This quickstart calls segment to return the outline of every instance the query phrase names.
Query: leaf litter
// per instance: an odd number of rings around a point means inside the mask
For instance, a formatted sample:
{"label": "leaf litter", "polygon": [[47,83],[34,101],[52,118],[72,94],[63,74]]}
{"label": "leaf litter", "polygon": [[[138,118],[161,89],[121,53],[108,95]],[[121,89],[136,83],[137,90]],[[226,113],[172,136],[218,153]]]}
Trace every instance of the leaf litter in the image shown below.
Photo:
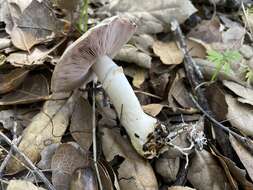
{"label": "leaf litter", "polygon": [[[245,1],[232,4],[229,0],[202,2],[186,0],[178,1],[151,0],[144,3],[140,0],[89,0],[82,1],[52,0],[31,0],[27,1],[7,0],[0,0],[0,132],[6,136],[0,136],[0,183],[2,189],[12,190],[17,189],[69,189],[73,190],[82,189],[98,190],[101,186],[105,189],[145,189],[154,190],[163,189],[174,190],[207,189],[236,190],[244,189],[249,190],[253,188],[252,152],[253,98],[253,60],[252,3]],[[165,127],[157,130],[159,145],[164,146],[156,158],[150,160],[142,157],[135,151],[127,134],[120,122],[124,112],[116,114],[114,106],[100,83],[96,81],[96,75],[90,71],[89,76],[72,92],[56,93],[50,89],[54,68],[66,49],[89,28],[98,24],[105,19],[116,15],[127,18],[137,25],[137,30],[128,42],[119,51],[113,60],[121,66],[145,113],[157,119]],[[178,21],[183,32],[179,38],[174,31],[174,18]],[[210,51],[215,52],[218,57],[226,60],[226,65],[217,70],[217,58]],[[224,132],[220,133],[208,118],[208,114],[217,122]],[[184,64],[189,64],[190,59],[195,64],[193,73]],[[237,59],[227,52],[235,52],[241,56]],[[203,96],[210,108],[211,114],[203,102]],[[200,88],[204,92],[202,97],[198,95]],[[18,151],[13,151],[14,145],[17,146]],[[199,104],[193,101],[192,94]],[[185,41],[185,47],[179,43]],[[98,129],[94,134],[94,130],[97,125]],[[24,153],[27,159],[19,154]],[[201,75],[195,74],[201,71]],[[197,83],[203,79],[202,83]],[[164,131],[169,131],[167,135]]]}

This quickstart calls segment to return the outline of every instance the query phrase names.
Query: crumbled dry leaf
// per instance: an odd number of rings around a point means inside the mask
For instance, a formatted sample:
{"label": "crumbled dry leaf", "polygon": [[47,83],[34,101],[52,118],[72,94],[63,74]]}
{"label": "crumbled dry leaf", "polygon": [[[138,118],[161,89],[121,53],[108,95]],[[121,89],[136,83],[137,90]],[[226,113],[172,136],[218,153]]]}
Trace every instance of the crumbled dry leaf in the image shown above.
{"label": "crumbled dry leaf", "polygon": [[248,173],[251,179],[252,181],[253,179],[253,157],[251,153],[242,145],[238,141],[238,140],[231,135],[230,134],[229,138],[232,146],[237,154],[237,155],[240,159]]}
{"label": "crumbled dry leaf", "polygon": [[147,71],[143,69],[136,69],[136,71],[133,77],[133,85],[138,88],[141,88],[141,86],[145,80]]}
{"label": "crumbled dry leaf", "polygon": [[4,65],[6,60],[6,56],[5,55],[0,53],[0,66]]}
{"label": "crumbled dry leaf", "polygon": [[210,20],[203,20],[202,22],[192,29],[188,35],[188,37],[191,37],[202,40],[204,42],[208,43],[217,42],[221,42],[222,38],[220,29],[221,25],[221,24],[218,18],[216,16],[214,19]]}
{"label": "crumbled dry leaf", "polygon": [[[118,190],[114,184],[116,183],[113,183],[113,178],[110,177],[113,177],[109,174],[111,173],[115,173],[114,172],[107,162],[104,160],[100,160],[98,163],[98,168],[100,175],[101,180],[103,188],[107,190],[114,190],[114,187]],[[117,181],[117,180],[114,175],[114,182],[115,180]]]}
{"label": "crumbled dry leaf", "polygon": [[79,169],[74,172],[70,186],[70,190],[98,190],[98,186],[96,177],[94,172],[91,167],[87,167],[85,168]]}
{"label": "crumbled dry leaf", "polygon": [[133,79],[133,85],[138,88],[142,87],[141,86],[144,82],[147,77],[148,73],[148,70],[134,66],[129,66],[125,68],[124,69],[124,73],[128,76],[132,77]]}
{"label": "crumbled dry leaf", "polygon": [[6,59],[6,61],[10,62],[13,66],[20,67],[22,67],[28,65],[38,65],[43,64],[48,55],[49,52],[50,54],[50,50],[49,50],[42,46],[38,46],[31,50],[30,53],[23,51],[24,52],[19,52],[11,53]]}
{"label": "crumbled dry leaf", "polygon": [[190,1],[186,0],[179,0],[181,1],[173,0],[169,1],[159,0],[150,0],[144,3],[142,0],[123,0],[119,1],[109,0],[105,7],[101,11],[107,10],[113,14],[123,14],[128,16],[137,22],[137,32],[140,33],[152,34],[162,32],[168,29],[171,22],[173,18],[177,19],[179,23],[183,23],[189,16],[196,12],[195,8]]}
{"label": "crumbled dry leaf", "polygon": [[206,96],[211,109],[215,115],[215,117],[218,121],[222,121],[226,120],[226,118],[228,106],[225,100],[225,93],[219,85],[215,84],[210,84],[212,85],[207,86],[206,91]]}
{"label": "crumbled dry leaf", "polygon": [[239,189],[238,188],[237,182],[238,183],[246,190],[248,190],[253,189],[253,184],[249,181],[248,180],[246,176],[246,171],[237,167],[235,163],[231,160],[219,153],[217,149],[213,147],[211,149],[213,155],[217,157],[219,160],[225,171],[232,187],[233,185],[235,190]]}
{"label": "crumbled dry leaf", "polygon": [[145,113],[150,114],[148,115],[154,116],[154,117],[158,115],[164,107],[168,107],[168,106],[160,104],[150,104],[142,106],[143,109]]}
{"label": "crumbled dry leaf", "polygon": [[10,110],[4,110],[0,111],[0,123],[5,129],[9,129],[10,130],[14,125],[14,119],[13,119],[15,114],[14,111],[9,109]]}
{"label": "crumbled dry leaf", "polygon": [[12,42],[17,48],[24,50],[28,50],[36,44],[50,40],[54,38],[55,36],[60,34],[63,30],[64,25],[63,22],[56,18],[56,16],[50,3],[44,0],[40,1],[36,0],[28,1],[27,0],[25,6],[23,6],[22,1],[16,1],[9,3],[9,10],[12,17],[13,26],[10,30],[10,34]]}
{"label": "crumbled dry leaf", "polygon": [[116,60],[123,61],[129,63],[134,63],[139,66],[145,68],[150,68],[151,66],[151,61],[152,57],[147,54],[140,51],[135,47],[133,45],[127,44],[123,46],[114,58]]}
{"label": "crumbled dry leaf", "polygon": [[235,26],[228,29],[228,30],[223,32],[222,35],[222,39],[223,43],[227,44],[231,44],[231,47],[238,48],[240,48],[242,43],[243,42],[246,31],[244,27],[240,26]]}
{"label": "crumbled dry leaf", "polygon": [[158,56],[159,56],[162,62],[163,63],[167,65],[175,64],[179,64],[182,63],[184,57],[183,54],[179,48],[178,48],[176,43],[175,42],[171,42],[165,43],[160,41],[156,41],[155,43],[154,41],[153,47],[154,53]]}
{"label": "crumbled dry leaf", "polygon": [[0,105],[8,105],[25,104],[42,101],[48,99],[49,95],[49,85],[47,80],[44,76],[39,74],[34,74],[36,75],[28,75],[24,80],[22,85],[14,91],[4,95],[0,98]]}
{"label": "crumbled dry leaf", "polygon": [[223,84],[237,95],[247,100],[244,102],[246,102],[253,106],[253,90],[251,88],[245,87],[237,83],[231,81],[227,81],[225,80],[224,79]]}
{"label": "crumbled dry leaf", "polygon": [[[24,153],[30,160],[34,162],[38,161],[40,156],[40,152],[47,146],[51,144],[58,143],[60,142],[63,135],[67,127],[69,122],[69,118],[72,113],[74,105],[75,100],[78,95],[74,93],[69,99],[65,100],[48,100],[44,105],[40,113],[37,114],[32,120],[28,127],[23,131],[22,139],[18,147],[20,151]],[[20,162],[16,161],[15,159],[11,159],[7,166],[7,173],[15,173],[20,171],[24,169]]]}
{"label": "crumbled dry leaf", "polygon": [[176,186],[171,186],[173,187],[169,187],[168,190],[197,190],[189,187],[177,186]]}
{"label": "crumbled dry leaf", "polygon": [[188,38],[186,42],[187,44],[187,49],[189,50],[189,54],[194,58],[200,58],[205,59],[207,54],[206,51],[207,51],[207,47],[206,47],[205,43],[200,40],[193,38],[189,38],[189,40]]}
{"label": "crumbled dry leaf", "polygon": [[75,105],[73,113],[71,118],[70,131],[72,136],[81,147],[85,150],[89,150],[90,147],[92,143],[92,108],[88,101],[80,97],[77,101]]}
{"label": "crumbled dry leaf", "polygon": [[4,38],[0,38],[0,50],[7,48],[11,46],[11,40],[9,39]]}
{"label": "crumbled dry leaf", "polygon": [[187,109],[193,107],[195,107],[189,95],[189,93],[183,81],[185,79],[183,78],[178,79],[180,80],[175,81],[174,85],[171,88],[169,93],[177,103],[178,104],[182,107]]}
{"label": "crumbled dry leaf", "polygon": [[64,143],[59,146],[56,151],[52,159],[51,165],[52,173],[52,182],[56,189],[57,190],[69,190],[71,181],[71,178],[74,173],[76,169],[81,168],[87,166],[88,162],[87,155],[82,154],[82,152],[76,148],[76,147],[71,144]]}
{"label": "crumbled dry leaf", "polygon": [[51,162],[52,158],[55,153],[56,149],[58,148],[60,144],[58,143],[54,144],[52,144],[48,146],[47,146],[42,150],[40,154],[41,156],[41,158],[37,165],[40,169],[44,170],[51,169]]}
{"label": "crumbled dry leaf", "polygon": [[18,86],[22,84],[29,72],[29,70],[25,69],[21,69],[17,68],[8,73],[9,74],[0,75],[0,94],[6,93],[11,91],[17,88]]}
{"label": "crumbled dry leaf", "polygon": [[123,157],[124,159],[123,163],[119,166],[118,173],[119,182],[121,190],[142,190],[146,189],[153,190],[158,190],[158,185],[152,168],[148,161],[145,160],[138,155],[127,140],[121,137],[120,131],[116,129],[114,130],[109,129],[105,128],[102,128],[103,135],[102,138],[102,146],[104,154],[105,154],[106,160],[110,161],[117,155]]}
{"label": "crumbled dry leaf", "polygon": [[161,155],[155,163],[155,168],[156,172],[162,176],[165,181],[169,183],[173,182],[177,179],[177,175],[180,167],[180,159],[179,157],[175,158],[170,158],[162,156]]}
{"label": "crumbled dry leaf", "polygon": [[243,104],[237,101],[235,97],[234,99],[231,95],[226,94],[225,97],[228,107],[227,119],[231,124],[234,127],[238,129],[247,135],[252,136],[253,134],[253,130],[252,126],[253,120],[253,111],[252,107],[247,105],[248,104]]}
{"label": "crumbled dry leaf", "polygon": [[78,6],[80,6],[80,1],[78,0],[70,0],[72,1],[66,0],[53,0],[54,4],[55,2],[56,4],[59,8],[67,10],[67,11],[72,13],[77,10]]}
{"label": "crumbled dry leaf", "polygon": [[205,150],[201,150],[203,151],[196,151],[196,155],[192,158],[191,163],[187,176],[187,178],[193,186],[197,189],[214,190],[214,189],[219,190],[230,190],[230,186],[224,173],[222,168],[219,166],[217,162],[210,153]]}
{"label": "crumbled dry leaf", "polygon": [[167,96],[168,90],[168,84],[170,80],[170,74],[166,72],[167,73],[163,73],[156,75],[158,74],[151,74],[150,77],[150,83],[153,89],[155,94],[161,97],[163,97]]}
{"label": "crumbled dry leaf", "polygon": [[147,54],[150,54],[151,53],[151,49],[154,42],[154,37],[150,35],[146,34],[135,34],[137,35],[132,35],[134,36],[130,39],[129,43],[132,44],[134,44],[134,46],[143,52]]}
{"label": "crumbled dry leaf", "polygon": [[11,180],[9,183],[8,188],[7,186],[7,190],[25,190],[23,189],[28,190],[45,190],[44,188],[35,186],[35,185],[28,181],[20,180]]}

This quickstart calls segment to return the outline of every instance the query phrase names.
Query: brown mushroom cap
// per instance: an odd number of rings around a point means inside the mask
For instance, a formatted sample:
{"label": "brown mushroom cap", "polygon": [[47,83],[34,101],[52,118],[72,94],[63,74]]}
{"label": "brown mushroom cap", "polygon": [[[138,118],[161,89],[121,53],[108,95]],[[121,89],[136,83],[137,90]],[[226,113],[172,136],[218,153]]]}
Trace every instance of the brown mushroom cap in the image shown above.
{"label": "brown mushroom cap", "polygon": [[106,19],[96,26],[90,29],[66,49],[55,68],[54,72],[53,72],[51,88],[52,92],[68,92],[80,86],[85,80],[87,74],[90,68],[96,61],[98,57],[106,55],[113,58],[119,50],[131,37],[135,31],[136,25],[128,19],[116,16]]}

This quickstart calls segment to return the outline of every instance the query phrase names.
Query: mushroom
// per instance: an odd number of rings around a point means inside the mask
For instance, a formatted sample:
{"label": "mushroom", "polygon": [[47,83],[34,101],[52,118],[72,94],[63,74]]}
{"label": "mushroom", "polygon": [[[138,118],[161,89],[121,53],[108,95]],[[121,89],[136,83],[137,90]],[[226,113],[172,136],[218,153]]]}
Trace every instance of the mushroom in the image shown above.
{"label": "mushroom", "polygon": [[51,88],[53,93],[64,92],[68,92],[80,86],[85,80],[90,70],[93,70],[99,80],[114,106],[122,124],[126,130],[130,138],[131,142],[139,154],[147,158],[153,158],[161,148],[157,138],[158,138],[157,131],[163,127],[156,118],[151,117],[144,112],[132,88],[124,74],[123,69],[115,64],[112,59],[124,44],[128,41],[135,31],[136,25],[126,18],[115,16],[101,22],[101,23],[89,30],[66,49],[55,68],[52,78]]}

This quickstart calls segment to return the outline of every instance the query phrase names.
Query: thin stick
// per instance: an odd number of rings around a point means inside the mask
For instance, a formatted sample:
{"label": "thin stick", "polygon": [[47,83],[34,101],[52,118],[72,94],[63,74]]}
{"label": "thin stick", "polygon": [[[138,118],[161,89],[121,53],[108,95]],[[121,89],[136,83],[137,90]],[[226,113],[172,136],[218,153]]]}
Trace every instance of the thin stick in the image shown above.
{"label": "thin stick", "polygon": [[99,172],[97,159],[97,152],[96,135],[96,117],[95,110],[96,112],[95,104],[96,106],[95,101],[95,91],[96,83],[97,82],[93,81],[92,99],[92,125],[93,141],[93,155],[94,165],[98,181],[100,190],[103,190],[103,188]]}
{"label": "thin stick", "polygon": [[253,153],[253,145],[251,140],[246,137],[240,135],[231,130],[227,127],[222,124],[215,119],[206,111],[205,111],[193,96],[191,93],[190,96],[195,106],[205,115],[207,119],[213,123],[214,123],[214,127],[215,126],[232,135],[241,143],[243,144],[246,149],[252,153]]}
{"label": "thin stick", "polygon": [[41,171],[36,167],[33,163],[24,153],[20,151],[16,145],[12,143],[12,141],[4,134],[0,131],[0,135],[6,142],[8,144],[14,149],[12,150],[19,154],[22,158],[27,164],[35,173],[45,184],[49,190],[57,190],[54,187]]}

